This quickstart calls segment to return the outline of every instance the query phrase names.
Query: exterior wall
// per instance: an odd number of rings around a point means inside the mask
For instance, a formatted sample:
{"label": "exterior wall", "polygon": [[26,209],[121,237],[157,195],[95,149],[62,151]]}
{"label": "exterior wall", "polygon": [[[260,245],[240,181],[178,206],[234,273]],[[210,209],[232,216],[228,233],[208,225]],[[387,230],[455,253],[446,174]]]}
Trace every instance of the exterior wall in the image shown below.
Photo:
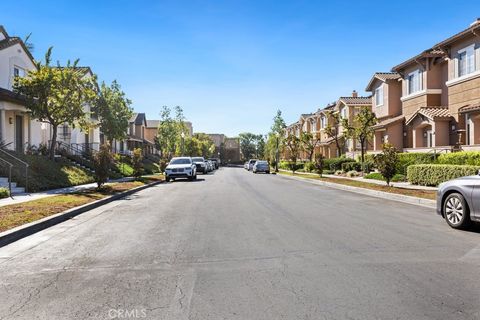
{"label": "exterior wall", "polygon": [[13,69],[15,65],[25,70],[34,70],[35,66],[28,56],[23,50],[22,46],[18,44],[13,45],[13,46],[0,50],[0,87],[10,90],[12,89],[13,81]]}
{"label": "exterior wall", "polygon": [[480,74],[479,77],[460,83],[453,85],[449,87],[449,93],[448,97],[449,103],[449,109],[452,115],[459,122],[459,118],[458,109],[466,105],[480,103]]}
{"label": "exterior wall", "polygon": [[407,119],[416,112],[418,108],[422,107],[427,106],[427,95],[421,95],[421,96],[413,98],[406,100],[404,100],[402,105],[403,113]]}
{"label": "exterior wall", "polygon": [[449,121],[436,121],[433,127],[434,127],[434,142],[433,146],[446,146],[450,145],[450,130]]}
{"label": "exterior wall", "polygon": [[154,142],[156,134],[157,134],[158,130],[155,126],[154,128],[149,127],[145,127],[144,134],[145,135],[145,139],[149,141]]}
{"label": "exterior wall", "polygon": [[[402,112],[402,104],[400,99],[402,94],[402,85],[400,81],[395,80],[384,82],[377,80],[373,88],[372,93],[372,109],[378,119],[379,118],[392,117],[400,115]],[[383,105],[379,106],[376,105],[376,97],[375,90],[382,85],[383,87]]]}

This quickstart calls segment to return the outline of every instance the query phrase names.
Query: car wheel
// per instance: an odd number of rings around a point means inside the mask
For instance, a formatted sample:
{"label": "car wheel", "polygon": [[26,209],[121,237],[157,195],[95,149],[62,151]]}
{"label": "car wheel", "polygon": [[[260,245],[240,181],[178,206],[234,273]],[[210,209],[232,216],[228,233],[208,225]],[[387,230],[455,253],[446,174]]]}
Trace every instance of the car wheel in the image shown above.
{"label": "car wheel", "polygon": [[270,174],[270,171],[266,171],[266,174]]}
{"label": "car wheel", "polygon": [[444,202],[443,207],[443,214],[445,219],[449,225],[453,228],[464,228],[469,224],[470,220],[469,213],[469,209],[467,204],[463,196],[459,193],[453,193],[448,195]]}
{"label": "car wheel", "polygon": [[197,175],[196,173],[193,177],[193,180],[197,180]]}
{"label": "car wheel", "polygon": [[188,179],[189,181],[193,181],[193,176],[189,176]]}
{"label": "car wheel", "polygon": [[170,181],[170,177],[166,176],[168,177],[165,177],[165,181],[168,182]]}

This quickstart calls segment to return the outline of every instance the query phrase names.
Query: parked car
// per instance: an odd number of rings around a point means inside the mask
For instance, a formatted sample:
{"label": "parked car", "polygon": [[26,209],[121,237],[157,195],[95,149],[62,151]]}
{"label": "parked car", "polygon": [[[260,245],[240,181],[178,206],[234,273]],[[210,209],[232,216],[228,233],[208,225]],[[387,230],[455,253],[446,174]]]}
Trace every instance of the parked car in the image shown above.
{"label": "parked car", "polygon": [[202,172],[203,174],[207,174],[208,172],[207,164],[205,163],[205,159],[202,157],[193,157],[192,160],[193,162],[196,166],[197,172]]}
{"label": "parked car", "polygon": [[196,165],[195,165],[190,157],[176,157],[171,159],[165,170],[165,181],[169,182],[170,180],[174,180],[177,178],[186,178],[191,181],[196,179],[197,177]]}
{"label": "parked car", "polygon": [[252,169],[253,173],[263,172],[269,174],[270,172],[270,166],[268,162],[263,160],[260,160],[256,161]]}
{"label": "parked car", "polygon": [[220,164],[220,159],[216,158],[209,158],[208,160],[212,161],[213,165],[214,165],[214,169],[218,169]]}
{"label": "parked car", "polygon": [[244,164],[244,169],[249,170],[249,161],[246,161]]}
{"label": "parked car", "polygon": [[452,228],[464,228],[472,221],[480,222],[480,171],[479,175],[462,177],[442,183],[438,186],[436,205],[437,213],[443,217]]}
{"label": "parked car", "polygon": [[216,169],[215,166],[214,162],[210,160],[207,160],[211,168],[211,171],[214,171]]}
{"label": "parked car", "polygon": [[248,162],[248,166],[247,170],[249,171],[252,170],[254,165],[257,160],[258,162],[258,159],[250,159]]}
{"label": "parked car", "polygon": [[204,161],[207,168],[207,172],[209,172],[213,171],[213,167],[212,163],[208,160],[206,160]]}

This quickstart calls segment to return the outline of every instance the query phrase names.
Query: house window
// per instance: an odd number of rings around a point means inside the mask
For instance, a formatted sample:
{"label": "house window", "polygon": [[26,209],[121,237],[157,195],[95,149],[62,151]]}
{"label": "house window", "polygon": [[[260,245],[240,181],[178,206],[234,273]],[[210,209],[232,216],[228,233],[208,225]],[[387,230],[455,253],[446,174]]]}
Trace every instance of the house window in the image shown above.
{"label": "house window", "polygon": [[384,93],[383,86],[384,85],[380,85],[375,91],[375,104],[378,108],[378,106],[382,106],[384,102],[384,98],[383,91]]}
{"label": "house window", "polygon": [[324,129],[326,127],[327,123],[327,118],[325,116],[321,116],[320,120],[321,124],[321,129]]}
{"label": "house window", "polygon": [[346,119],[347,117],[347,109],[348,108],[344,107],[340,110],[340,115],[342,119]]}
{"label": "house window", "polygon": [[407,87],[408,91],[407,94],[412,94],[421,90],[422,89],[421,78],[421,71],[417,70],[407,75]]}
{"label": "house window", "polygon": [[474,45],[472,45],[468,47],[458,51],[457,59],[457,63],[458,77],[464,76],[469,74],[475,71],[475,56]]}
{"label": "house window", "polygon": [[14,78],[15,77],[24,77],[25,75],[25,71],[24,69],[17,66],[14,66],[13,71]]}

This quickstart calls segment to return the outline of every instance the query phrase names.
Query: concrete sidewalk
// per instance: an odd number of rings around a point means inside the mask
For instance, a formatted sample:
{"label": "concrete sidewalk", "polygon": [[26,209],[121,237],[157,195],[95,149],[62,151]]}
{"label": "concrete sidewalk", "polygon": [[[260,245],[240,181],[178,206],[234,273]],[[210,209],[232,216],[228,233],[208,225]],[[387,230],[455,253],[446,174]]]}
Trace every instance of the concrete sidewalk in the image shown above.
{"label": "concrete sidewalk", "polygon": [[[91,184],[86,184],[69,187],[49,190],[35,193],[27,193],[15,195],[10,198],[0,199],[0,207],[8,205],[21,203],[53,196],[63,194],[67,194],[94,188],[98,185],[95,183],[89,183]],[[131,181],[134,179],[131,177],[126,177],[121,179],[109,180],[108,183],[121,182]]]}

